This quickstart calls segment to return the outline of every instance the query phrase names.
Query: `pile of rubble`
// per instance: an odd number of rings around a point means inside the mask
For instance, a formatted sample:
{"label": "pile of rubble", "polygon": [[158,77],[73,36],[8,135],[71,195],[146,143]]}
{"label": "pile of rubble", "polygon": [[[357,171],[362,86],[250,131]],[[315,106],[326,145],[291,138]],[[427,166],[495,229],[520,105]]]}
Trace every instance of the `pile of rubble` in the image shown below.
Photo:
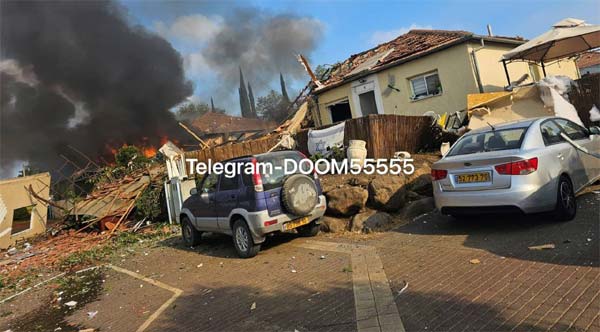
{"label": "pile of rubble", "polygon": [[428,154],[413,155],[415,171],[412,175],[354,175],[350,174],[330,175],[322,175],[321,180],[323,191],[327,198],[327,209],[322,225],[322,231],[335,233],[349,231],[367,233],[392,228],[397,220],[408,220],[434,209],[430,171],[431,165],[440,158],[438,155]]}
{"label": "pile of rubble", "polygon": [[0,274],[9,278],[18,276],[27,270],[54,266],[73,253],[86,251],[98,246],[101,242],[107,238],[107,234],[78,232],[74,230],[70,230],[61,232],[55,236],[49,234],[37,239],[31,239],[32,245],[28,241],[21,247],[12,247],[4,253],[4,257],[0,257]]}
{"label": "pile of rubble", "polygon": [[[37,269],[54,267],[74,253],[82,253],[105,246],[110,238],[118,232],[148,232],[149,218],[141,216],[139,212],[140,198],[149,190],[154,188],[161,192],[166,171],[164,163],[150,162],[141,167],[128,169],[119,175],[110,167],[98,168],[93,171],[88,171],[89,177],[83,180],[76,178],[81,174],[76,172],[68,178],[70,186],[63,192],[59,192],[57,183],[51,190],[54,194],[67,198],[59,200],[43,197],[29,189],[29,193],[37,200],[46,204],[50,211],[45,231],[33,237],[20,239],[0,254],[0,276],[14,278],[27,271],[33,271]],[[86,194],[84,190],[86,181],[90,181],[96,184]],[[72,187],[79,190],[79,195],[66,195]],[[148,200],[164,206],[164,202],[151,196]]]}
{"label": "pile of rubble", "polygon": [[87,228],[98,223],[100,231],[108,230],[112,233],[118,229],[122,230],[131,227],[140,227],[139,221],[135,224],[128,223],[128,219],[135,206],[136,201],[147,187],[153,182],[158,182],[162,187],[162,180],[166,171],[164,166],[157,165],[152,168],[126,175],[120,179],[100,185],[84,198],[76,203],[69,212],[69,215],[77,219],[82,218],[91,218],[81,222]]}

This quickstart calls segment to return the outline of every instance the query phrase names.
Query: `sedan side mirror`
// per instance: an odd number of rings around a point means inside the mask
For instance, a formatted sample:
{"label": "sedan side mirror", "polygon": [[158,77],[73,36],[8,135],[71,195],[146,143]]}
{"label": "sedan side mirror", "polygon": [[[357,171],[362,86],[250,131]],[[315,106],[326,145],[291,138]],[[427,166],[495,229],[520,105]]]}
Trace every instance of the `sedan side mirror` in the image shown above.
{"label": "sedan side mirror", "polygon": [[596,126],[592,126],[588,128],[588,130],[590,135],[600,135],[600,127]]}
{"label": "sedan side mirror", "polygon": [[195,188],[191,188],[189,193],[190,193],[191,196],[196,195],[198,191],[197,192],[197,188],[193,187]]}

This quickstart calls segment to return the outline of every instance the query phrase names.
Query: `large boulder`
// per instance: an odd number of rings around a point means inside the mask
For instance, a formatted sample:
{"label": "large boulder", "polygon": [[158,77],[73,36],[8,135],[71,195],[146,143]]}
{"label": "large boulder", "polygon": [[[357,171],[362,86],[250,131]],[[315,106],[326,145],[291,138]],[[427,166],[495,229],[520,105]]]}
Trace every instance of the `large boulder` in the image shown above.
{"label": "large boulder", "polygon": [[365,207],[369,194],[367,190],[359,187],[341,187],[343,188],[334,189],[326,193],[327,201],[327,213],[331,215],[346,216],[354,215],[355,214]]}
{"label": "large boulder", "polygon": [[349,220],[345,218],[339,218],[328,216],[324,216],[321,221],[321,230],[325,232],[338,233],[343,232],[349,229]]}
{"label": "large boulder", "polygon": [[430,174],[423,174],[413,179],[409,184],[408,188],[412,191],[420,195],[432,197],[433,193],[432,178]]}
{"label": "large boulder", "polygon": [[401,215],[403,219],[412,219],[420,215],[433,211],[435,207],[434,199],[431,197],[427,197],[408,203],[403,209]]}
{"label": "large boulder", "polygon": [[405,205],[407,198],[407,192],[405,178],[401,176],[389,175],[387,176],[378,176],[369,183],[369,196],[370,202],[375,208],[390,212],[397,211]]}
{"label": "large boulder", "polygon": [[415,171],[411,174],[407,176],[407,181],[409,190],[413,191],[419,194],[426,196],[432,196],[432,185],[431,170],[430,163],[424,162],[419,165],[415,165]]}
{"label": "large boulder", "polygon": [[393,217],[387,213],[383,212],[377,212],[365,220],[363,224],[362,231],[367,233],[378,230],[387,226],[392,223]]}
{"label": "large boulder", "polygon": [[356,232],[362,232],[364,223],[368,218],[377,213],[377,211],[368,209],[367,210],[357,214],[352,217],[350,225],[350,230]]}

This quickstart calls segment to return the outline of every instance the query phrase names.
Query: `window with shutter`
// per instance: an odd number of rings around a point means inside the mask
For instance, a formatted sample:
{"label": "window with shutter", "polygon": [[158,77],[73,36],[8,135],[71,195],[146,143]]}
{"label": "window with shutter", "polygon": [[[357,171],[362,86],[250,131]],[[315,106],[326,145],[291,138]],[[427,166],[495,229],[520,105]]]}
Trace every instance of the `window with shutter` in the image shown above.
{"label": "window with shutter", "polygon": [[442,93],[442,88],[440,80],[437,71],[431,73],[420,75],[416,77],[410,79],[411,86],[412,90],[411,100],[418,100],[426,97],[438,95]]}

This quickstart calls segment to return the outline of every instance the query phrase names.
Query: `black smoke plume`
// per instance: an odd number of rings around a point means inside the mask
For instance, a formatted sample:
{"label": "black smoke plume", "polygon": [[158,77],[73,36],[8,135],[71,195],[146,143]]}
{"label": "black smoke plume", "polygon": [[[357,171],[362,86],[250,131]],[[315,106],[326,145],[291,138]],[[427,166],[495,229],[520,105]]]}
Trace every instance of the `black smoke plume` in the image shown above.
{"label": "black smoke plume", "polygon": [[218,91],[213,93],[223,99],[232,98],[222,93],[238,92],[236,88],[239,83],[239,67],[243,72],[247,81],[255,88],[254,95],[266,94],[271,88],[271,83],[276,82],[281,72],[292,80],[307,82],[309,78],[295,56],[301,54],[308,56],[315,50],[323,34],[324,26],[321,22],[313,18],[291,14],[274,14],[251,7],[234,9],[225,19],[219,32],[212,38],[208,42],[201,52],[203,58],[213,71],[218,74]]}
{"label": "black smoke plume", "polygon": [[182,134],[170,110],[192,93],[191,83],[186,81],[181,57],[167,41],[139,26],[132,26],[121,6],[109,1],[0,1],[0,171],[0,176],[8,176],[17,161],[24,161],[40,169],[51,170],[62,162],[58,155],[69,144],[94,158],[107,154],[107,145],[135,144],[143,140],[146,144],[158,145],[163,136],[178,136]]}

